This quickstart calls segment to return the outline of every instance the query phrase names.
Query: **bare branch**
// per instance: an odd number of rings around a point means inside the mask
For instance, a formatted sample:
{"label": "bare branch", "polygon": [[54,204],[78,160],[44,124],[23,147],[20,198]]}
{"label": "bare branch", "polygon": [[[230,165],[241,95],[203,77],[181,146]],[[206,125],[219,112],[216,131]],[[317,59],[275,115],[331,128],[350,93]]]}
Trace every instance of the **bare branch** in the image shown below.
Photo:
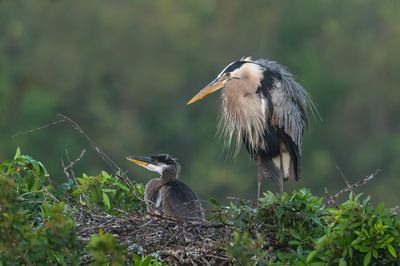
{"label": "bare branch", "polygon": [[50,127],[61,123],[66,121],[63,119],[57,121],[38,127],[24,132],[18,133],[12,136],[11,138],[17,137],[28,134]]}
{"label": "bare branch", "polygon": [[328,199],[325,203],[324,207],[329,205],[334,204],[337,206],[336,200],[344,193],[349,191],[354,193],[354,191],[353,190],[359,187],[364,185],[376,177],[380,170],[376,169],[373,173],[365,177],[357,182],[353,184],[350,184],[344,176],[345,175],[341,175],[343,176],[346,183],[346,187],[338,192],[333,196],[329,196],[328,193],[327,189],[325,187],[325,195],[324,197]]}
{"label": "bare branch", "polygon": [[72,176],[76,183],[76,178],[73,170],[73,166],[79,161],[81,160],[84,155],[86,151],[86,149],[83,149],[79,156],[73,161],[70,160],[70,157],[68,152],[66,149],[66,156],[69,164],[66,166],[65,167],[63,160],[62,162],[63,170],[65,174],[66,174],[68,178],[69,176],[68,172],[70,172]]}
{"label": "bare branch", "polygon": [[89,143],[100,156],[109,166],[115,170],[116,174],[116,176],[120,178],[132,188],[133,187],[132,183],[124,172],[107,154],[93,141],[77,123],[73,120],[67,116],[64,115],[58,112],[57,116],[61,118],[66,122],[67,122],[76,130],[86,138]]}

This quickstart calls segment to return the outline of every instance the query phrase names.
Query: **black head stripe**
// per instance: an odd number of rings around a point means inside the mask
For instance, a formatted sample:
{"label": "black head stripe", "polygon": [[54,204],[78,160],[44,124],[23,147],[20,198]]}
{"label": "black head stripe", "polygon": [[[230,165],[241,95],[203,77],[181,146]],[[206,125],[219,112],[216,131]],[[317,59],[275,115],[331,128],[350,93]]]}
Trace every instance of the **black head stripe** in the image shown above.
{"label": "black head stripe", "polygon": [[158,161],[156,162],[164,163],[169,165],[173,165],[178,163],[177,162],[175,158],[167,154],[157,154],[159,155],[155,155],[151,156],[152,159]]}
{"label": "black head stripe", "polygon": [[244,63],[248,63],[245,61],[238,61],[234,62],[230,64],[224,69],[222,71],[220,75],[224,73],[229,73],[235,70],[236,69],[240,68]]}

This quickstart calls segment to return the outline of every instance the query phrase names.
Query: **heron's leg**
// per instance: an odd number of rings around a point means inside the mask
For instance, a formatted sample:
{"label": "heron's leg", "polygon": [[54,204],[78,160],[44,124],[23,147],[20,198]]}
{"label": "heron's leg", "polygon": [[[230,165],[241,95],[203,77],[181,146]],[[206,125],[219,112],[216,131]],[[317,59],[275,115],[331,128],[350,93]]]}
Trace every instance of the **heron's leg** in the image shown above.
{"label": "heron's leg", "polygon": [[280,148],[280,156],[279,154],[280,160],[280,164],[279,183],[280,193],[283,194],[283,190],[284,174],[284,170],[282,154],[282,145]]}
{"label": "heron's leg", "polygon": [[262,160],[258,155],[257,157],[256,163],[257,165],[257,175],[258,185],[257,200],[257,204],[258,206],[258,202],[261,195],[262,190],[262,186],[263,170],[263,165]]}

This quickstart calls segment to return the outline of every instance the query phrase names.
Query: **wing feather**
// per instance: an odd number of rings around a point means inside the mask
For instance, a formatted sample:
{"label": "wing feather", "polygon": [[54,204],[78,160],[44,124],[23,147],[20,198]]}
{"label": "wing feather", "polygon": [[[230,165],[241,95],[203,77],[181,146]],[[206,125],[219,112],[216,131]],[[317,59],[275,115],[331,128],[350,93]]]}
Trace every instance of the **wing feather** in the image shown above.
{"label": "wing feather", "polygon": [[269,109],[270,116],[279,128],[283,129],[286,134],[289,135],[292,140],[298,147],[301,151],[302,137],[304,130],[308,123],[305,111],[308,108],[316,110],[314,105],[307,91],[298,83],[296,81],[293,75],[287,71],[285,67],[275,62],[264,59],[261,59],[256,62],[266,67],[264,78],[268,88],[261,91],[269,99],[272,105]]}
{"label": "wing feather", "polygon": [[[288,72],[285,67],[275,62],[264,59],[260,59],[255,62],[265,67],[263,80],[262,80],[259,92],[263,100],[268,102],[265,113],[267,114],[269,128],[266,132],[266,150],[268,155],[262,156],[266,170],[273,179],[278,181],[282,178],[293,177],[297,180],[300,174],[301,149],[303,133],[308,123],[305,110],[309,108],[316,111],[315,106],[306,90],[297,82],[292,74]],[[281,147],[281,141],[286,152],[281,148],[277,149],[275,146]],[[289,152],[289,157],[286,156]],[[282,162],[285,162],[283,167]],[[289,170],[287,165],[289,163]]]}

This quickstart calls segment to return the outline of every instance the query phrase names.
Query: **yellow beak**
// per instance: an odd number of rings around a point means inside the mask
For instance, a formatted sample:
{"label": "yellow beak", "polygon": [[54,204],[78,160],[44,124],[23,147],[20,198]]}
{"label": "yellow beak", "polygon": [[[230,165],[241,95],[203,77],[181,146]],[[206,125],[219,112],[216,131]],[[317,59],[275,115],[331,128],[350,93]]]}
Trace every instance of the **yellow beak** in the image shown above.
{"label": "yellow beak", "polygon": [[194,96],[194,97],[186,104],[189,105],[195,102],[216,91],[223,88],[225,86],[225,82],[226,78],[222,77],[218,77],[214,80],[203,89]]}
{"label": "yellow beak", "polygon": [[143,167],[147,166],[149,164],[148,159],[147,157],[136,156],[132,156],[130,157],[126,157],[127,160],[137,164],[138,165],[142,166]]}

